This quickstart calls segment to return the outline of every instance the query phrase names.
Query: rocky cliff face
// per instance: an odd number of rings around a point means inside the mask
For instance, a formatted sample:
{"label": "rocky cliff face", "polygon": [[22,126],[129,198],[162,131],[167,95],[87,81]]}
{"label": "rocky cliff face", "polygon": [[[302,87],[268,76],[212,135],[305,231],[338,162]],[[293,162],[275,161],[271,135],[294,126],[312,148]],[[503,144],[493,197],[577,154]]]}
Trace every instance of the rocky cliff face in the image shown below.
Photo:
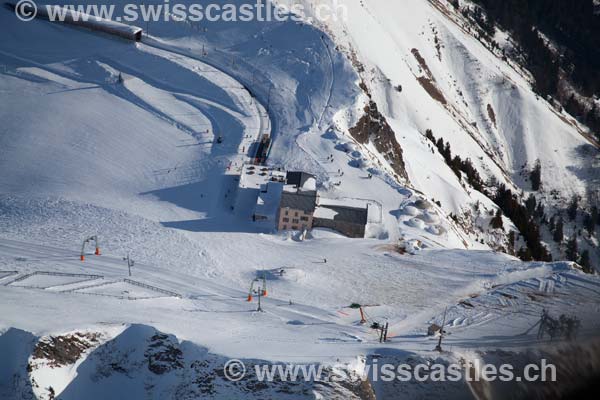
{"label": "rocky cliff face", "polygon": [[[322,367],[322,380],[289,379],[289,374],[275,374],[272,380],[260,378],[255,367],[270,368],[275,364],[258,360],[244,360],[246,372],[242,378],[234,381],[227,378],[224,367],[229,358],[207,352],[205,348],[189,342],[180,342],[175,336],[164,333],[144,325],[131,325],[117,334],[105,332],[77,332],[40,338],[33,348],[28,361],[19,366],[21,376],[30,378],[28,384],[15,389],[13,398],[62,399],[76,399],[82,392],[94,399],[93,393],[112,398],[180,399],[217,398],[278,399],[299,398],[356,399],[375,400],[374,392],[369,382],[358,379],[352,371],[326,366]],[[302,371],[297,376],[302,377]]]}
{"label": "rocky cliff face", "polygon": [[364,114],[355,126],[349,129],[349,131],[353,138],[362,144],[372,143],[377,151],[386,159],[398,177],[408,182],[409,178],[406,172],[402,149],[396,138],[395,133],[388,123],[385,117],[379,111],[377,105],[374,101],[370,100],[364,109]]}

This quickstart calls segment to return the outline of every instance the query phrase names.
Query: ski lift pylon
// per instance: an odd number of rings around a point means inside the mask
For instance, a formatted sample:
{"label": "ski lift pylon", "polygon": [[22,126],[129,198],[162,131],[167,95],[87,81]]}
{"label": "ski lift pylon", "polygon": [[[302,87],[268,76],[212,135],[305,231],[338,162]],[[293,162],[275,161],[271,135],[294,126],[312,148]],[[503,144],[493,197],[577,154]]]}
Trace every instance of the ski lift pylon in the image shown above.
{"label": "ski lift pylon", "polygon": [[352,304],[344,308],[357,309],[358,309],[360,314],[360,324],[364,325],[368,322],[364,308],[371,307],[376,307],[380,305],[376,304],[371,304],[363,305],[356,303],[352,303]]}
{"label": "ski lift pylon", "polygon": [[99,244],[98,235],[94,235],[87,238],[83,241],[81,250],[80,259],[81,261],[85,261],[85,248],[86,244],[92,241],[94,241],[95,245],[95,250],[94,254],[98,256],[101,255]]}
{"label": "ski lift pylon", "polygon": [[[264,274],[262,278],[255,278],[251,283],[251,284],[248,296],[247,301],[250,302],[253,300],[253,294],[256,293],[260,296],[265,297],[268,295],[267,287],[266,282],[266,276],[265,278]],[[262,281],[262,287],[256,288],[255,290],[255,283],[259,282]],[[260,290],[260,293],[257,292]]]}

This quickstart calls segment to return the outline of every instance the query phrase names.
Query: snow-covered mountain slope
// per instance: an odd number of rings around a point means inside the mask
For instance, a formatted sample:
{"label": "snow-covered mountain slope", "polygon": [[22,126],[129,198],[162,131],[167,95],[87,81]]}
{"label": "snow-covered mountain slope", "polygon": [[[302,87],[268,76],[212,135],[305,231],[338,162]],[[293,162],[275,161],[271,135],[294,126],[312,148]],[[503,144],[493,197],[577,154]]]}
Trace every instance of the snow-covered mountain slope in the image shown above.
{"label": "snow-covered mountain slope", "polygon": [[[70,129],[60,129],[60,139],[53,133],[50,145],[37,139],[32,150],[33,137],[5,135],[7,146],[25,146],[30,159],[21,157],[18,151],[11,152],[18,160],[6,158],[7,166],[22,163],[18,173],[3,177],[7,186],[22,192],[29,189],[20,184],[25,178],[37,193],[67,191],[84,202],[87,196],[102,197],[102,205],[126,207],[136,212],[145,206],[162,213],[136,194],[149,193],[176,203],[189,184],[210,178],[250,145],[240,138],[242,129],[254,139],[259,131],[272,130],[275,138],[270,163],[315,172],[325,187],[331,187],[331,197],[369,198],[382,202],[383,225],[371,235],[396,239],[413,228],[397,218],[416,192],[398,196],[398,183],[376,148],[361,145],[352,159],[338,151],[353,140],[347,132],[361,117],[366,98],[356,84],[362,80],[396,135],[403,152],[409,187],[440,203],[442,238],[419,228],[419,235],[452,247],[483,247],[479,242],[506,247],[504,238],[490,237],[488,212],[493,214],[497,206],[459,180],[423,134],[427,129],[451,144],[453,154],[471,159],[484,180],[492,177],[513,187],[526,190],[530,187],[522,173],[541,160],[545,198],[549,203],[557,189],[563,199],[593,191],[588,158],[584,155],[590,145],[567,120],[534,95],[528,82],[428,2],[415,1],[409,14],[381,2],[347,3],[348,19],[325,26],[335,43],[312,27],[297,23],[209,23],[205,32],[199,32],[192,26],[171,21],[151,24],[154,37],[135,47],[73,28],[35,22],[29,30],[10,30],[3,53],[7,67],[27,66],[17,70],[69,89],[47,88],[44,98],[26,99],[31,108],[12,101],[3,111],[6,116],[27,108],[60,116],[53,109],[64,106],[75,112]],[[175,213],[158,219],[177,220],[215,209],[215,197],[207,196],[201,205],[177,207]],[[27,135],[36,135],[62,123],[49,118],[45,128],[34,124],[46,118],[26,118]],[[81,112],[73,105],[84,96],[99,96],[98,104]],[[478,229],[457,225],[446,215],[466,213]],[[174,134],[148,135],[155,144],[137,137],[125,144],[126,136],[176,129]],[[119,170],[132,171],[131,181],[115,182],[112,176]],[[49,55],[43,49],[60,40],[64,48]],[[98,141],[100,130],[116,134],[117,140]],[[161,148],[152,163],[137,164],[156,148]],[[236,78],[217,73],[210,66],[201,71],[202,59]],[[151,127],[131,123],[141,119],[139,113],[149,116]],[[230,135],[223,146],[210,146],[219,135]],[[51,152],[52,165],[36,155],[39,151]],[[369,171],[382,179],[362,185]],[[322,162],[331,154],[341,154],[332,165]],[[65,40],[59,37],[65,30],[78,32]],[[175,149],[164,155],[170,140],[176,140]],[[108,154],[115,158],[96,161],[96,154]],[[7,126],[10,135],[18,135],[19,127]],[[14,81],[7,80],[7,91],[15,91]],[[260,113],[268,103],[270,120]],[[137,109],[130,112],[123,100],[133,103]],[[333,171],[343,171],[345,179],[337,179]],[[115,200],[127,191],[127,203]],[[119,73],[124,77],[124,85],[115,84]],[[477,202],[484,205],[477,213],[472,208]],[[36,93],[38,83],[23,93]],[[38,37],[34,44],[28,40],[30,33]],[[145,143],[131,150],[131,143]],[[444,100],[432,97],[438,91]],[[172,187],[162,193],[155,189]],[[47,66],[39,72],[39,62]],[[53,179],[49,174],[67,177]],[[252,94],[261,102],[254,104]]]}
{"label": "snow-covered mountain slope", "polygon": [[[2,176],[3,188],[12,193],[62,196],[148,215],[153,213],[143,211],[147,203],[141,194],[160,188],[191,183],[222,170],[242,145],[244,134],[254,137],[261,131],[266,131],[267,120],[262,109],[238,81],[201,62],[143,44],[137,45],[81,30],[41,22],[31,24],[29,30],[9,29],[10,37],[4,37],[1,57],[9,72],[2,77],[3,94],[12,98],[2,107],[3,133],[3,169],[11,172]],[[5,9],[2,14],[8,24],[18,24]],[[218,135],[224,135],[227,139],[222,146],[213,146]],[[119,73],[125,81],[117,84]]]}
{"label": "snow-covered mountain slope", "polygon": [[[425,140],[415,144],[415,138],[429,128],[438,136],[450,142],[455,153],[472,159],[480,170],[502,181],[511,181],[524,189],[528,187],[520,174],[524,166],[532,166],[538,158],[543,164],[542,176],[547,190],[557,189],[566,198],[575,193],[584,195],[592,177],[584,173],[589,161],[579,155],[590,143],[580,132],[575,121],[566,114],[561,114],[535,95],[527,78],[487,49],[455,21],[464,22],[447,2],[412,0],[392,3],[383,0],[341,1],[349,11],[346,19],[328,22],[327,26],[338,44],[364,66],[362,77],[386,116],[396,129],[399,142],[411,150],[406,152],[409,175],[417,187],[434,194],[437,182],[427,182],[427,177],[444,168],[433,164],[428,168],[419,159],[430,159]],[[397,85],[402,85],[402,91],[394,90]]]}
{"label": "snow-covered mountain slope", "polygon": [[[227,357],[239,357],[250,360],[350,363],[369,354],[385,352],[432,358],[435,339],[425,335],[429,323],[441,322],[448,307],[451,355],[511,347],[515,352],[537,344],[534,329],[543,308],[556,315],[575,313],[582,322],[581,340],[595,337],[599,323],[598,280],[569,263],[524,263],[489,248],[505,240],[487,229],[495,204],[460,181],[423,135],[427,128],[451,143],[454,154],[471,158],[481,174],[520,188],[528,186],[519,174],[521,165],[542,159],[545,191],[582,192],[590,188],[579,148],[588,146],[577,130],[530,91],[527,81],[494,56],[426,1],[346,1],[350,14],[346,23],[315,26],[293,22],[206,23],[154,22],[140,44],[81,29],[37,20],[23,25],[8,9],[0,8],[0,104],[0,294],[2,309],[0,348],[14,348],[10,363],[0,363],[0,393],[11,393],[15,381],[25,393],[38,381],[37,397],[47,396],[44,386],[56,379],[65,398],[77,398],[81,390],[109,390],[130,374],[132,394],[155,387],[175,398]],[[236,175],[251,155],[251,144],[264,132],[275,138],[268,165],[315,173],[323,197],[354,201],[370,200],[377,212],[362,241],[318,230],[301,242],[296,234],[280,234],[251,221],[253,191],[237,191]],[[361,143],[348,132],[362,119],[369,93],[393,132],[401,147],[407,180],[392,165],[373,142]],[[162,332],[180,346],[186,365],[206,359],[208,366],[190,375],[176,371],[161,377],[140,367],[149,340]],[[44,358],[33,363],[35,345],[76,332],[97,335],[96,343],[64,368],[52,370]],[[353,303],[370,304],[368,321],[389,321],[394,338],[384,346],[378,343],[376,332],[358,323],[359,315],[346,307]],[[264,301],[264,314],[245,301],[251,280],[266,276],[270,295]],[[479,231],[456,223],[449,214],[460,214],[480,201]],[[98,234],[103,255],[78,261],[82,239]],[[113,360],[102,356],[112,341],[120,353],[138,352],[129,360],[118,359],[116,370],[106,370]],[[218,380],[215,391],[222,397],[248,395]],[[130,279],[123,258],[129,251],[136,262]],[[29,361],[39,368],[27,372]]]}
{"label": "snow-covered mountain slope", "polygon": [[368,385],[336,383],[328,385],[312,382],[301,383],[293,386],[281,381],[271,385],[261,385],[255,377],[240,383],[228,381],[223,375],[222,366],[227,361],[225,357],[209,353],[207,349],[188,341],[181,341],[175,336],[163,333],[149,326],[136,324],[128,326],[120,325],[104,326],[98,331],[76,331],[33,339],[23,330],[11,329],[0,337],[0,345],[4,351],[11,347],[32,352],[30,360],[20,359],[21,365],[14,365],[23,368],[29,365],[31,371],[29,380],[19,374],[20,370],[16,368],[14,394],[44,399],[57,395],[62,399],[79,399],[83,397],[93,399],[117,398],[182,399],[213,398],[218,399],[245,398],[272,398],[295,399],[311,394],[316,397],[359,399],[363,387],[369,389]]}
{"label": "snow-covered mountain slope", "polygon": [[[336,21],[329,20],[321,25],[354,63],[369,93],[394,130],[404,153],[406,168],[411,184],[428,197],[441,201],[443,209],[448,213],[467,217],[463,227],[468,232],[475,226],[476,237],[495,247],[499,245],[506,248],[505,244],[487,236],[488,220],[478,221],[478,216],[494,211],[494,206],[458,179],[424,135],[429,128],[436,137],[450,144],[453,156],[470,159],[484,181],[504,183],[516,193],[533,193],[546,207],[548,217],[565,210],[567,201],[574,196],[581,196],[580,206],[589,208],[597,204],[600,187],[597,180],[599,151],[574,119],[534,93],[529,76],[511,60],[503,60],[502,55],[493,53],[474,37],[469,22],[446,1],[430,1],[412,0],[392,3],[382,0],[341,1],[347,11],[347,16]],[[542,187],[540,191],[532,192],[528,174],[540,160]],[[339,113],[335,121],[343,132],[357,120]],[[551,242],[546,242],[557,258],[565,257]],[[359,117],[365,101],[359,100],[356,108]],[[581,241],[595,254],[593,242]],[[471,206],[480,201],[486,213]],[[332,4],[337,2],[323,0],[315,3]]]}
{"label": "snow-covered mountain slope", "polygon": [[[151,23],[153,36],[135,45],[79,29],[35,21],[23,30],[7,9],[1,13],[10,29],[0,53],[8,72],[2,82],[6,94],[20,92],[22,101],[9,101],[2,111],[8,133],[3,136],[3,147],[12,150],[2,157],[3,166],[16,172],[3,175],[3,185],[12,193],[62,196],[139,214],[155,220],[174,222],[218,215],[229,206],[221,204],[222,173],[230,162],[240,164],[258,132],[272,131],[275,139],[269,163],[316,173],[329,197],[373,199],[382,204],[382,225],[373,229],[371,236],[394,239],[413,229],[397,217],[413,198],[414,193],[401,187],[389,177],[385,167],[378,167],[376,155],[356,151],[350,156],[344,152],[345,144],[353,140],[344,132],[326,132],[334,113],[354,106],[355,98],[359,95],[358,78],[344,53],[336,51],[335,45],[317,29],[301,23],[213,23],[204,34],[185,24],[173,22]],[[447,223],[443,210],[439,210],[443,235],[431,234],[419,223],[414,233],[422,240],[432,240],[451,247],[480,246]],[[378,179],[365,186],[366,169],[371,163]],[[344,172],[343,186],[333,185],[341,179],[332,171]],[[223,145],[216,146],[215,140],[219,135],[225,138]],[[150,197],[164,200],[159,209]],[[331,163],[326,160],[330,154],[340,155]],[[57,42],[62,44],[61,49],[49,51]],[[204,193],[199,189],[203,182],[208,186]],[[264,110],[267,105],[271,117],[267,119]],[[361,169],[354,164],[364,158]],[[124,79],[123,85],[118,82],[119,73]],[[218,73],[212,65],[227,73]],[[190,203],[191,193],[197,197]]]}

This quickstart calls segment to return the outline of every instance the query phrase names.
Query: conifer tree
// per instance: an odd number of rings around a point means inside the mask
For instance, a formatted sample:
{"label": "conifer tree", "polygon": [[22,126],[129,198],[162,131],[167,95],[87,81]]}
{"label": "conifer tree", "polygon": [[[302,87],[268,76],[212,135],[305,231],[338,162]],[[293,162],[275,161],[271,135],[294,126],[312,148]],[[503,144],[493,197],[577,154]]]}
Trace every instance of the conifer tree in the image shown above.
{"label": "conifer tree", "polygon": [[558,243],[561,244],[564,238],[564,223],[562,217],[559,217],[558,221],[556,223],[555,228],[553,234],[553,240]]}
{"label": "conifer tree", "polygon": [[540,189],[541,185],[541,163],[539,159],[538,159],[533,169],[530,174],[530,178],[532,187],[532,190],[537,191]]}
{"label": "conifer tree", "polygon": [[574,236],[568,241],[566,251],[566,256],[567,260],[575,262],[577,262],[579,257],[578,248],[577,238],[576,235],[572,235]]}
{"label": "conifer tree", "polygon": [[493,229],[503,229],[502,210],[498,209],[494,217],[491,219],[490,224]]}
{"label": "conifer tree", "polygon": [[578,207],[579,207],[579,200],[577,196],[575,194],[571,200],[567,210],[567,214],[570,220],[573,221],[576,219]]}
{"label": "conifer tree", "polygon": [[588,273],[592,273],[592,269],[591,267],[589,250],[585,250],[582,254],[580,260],[580,264],[582,267],[584,272]]}

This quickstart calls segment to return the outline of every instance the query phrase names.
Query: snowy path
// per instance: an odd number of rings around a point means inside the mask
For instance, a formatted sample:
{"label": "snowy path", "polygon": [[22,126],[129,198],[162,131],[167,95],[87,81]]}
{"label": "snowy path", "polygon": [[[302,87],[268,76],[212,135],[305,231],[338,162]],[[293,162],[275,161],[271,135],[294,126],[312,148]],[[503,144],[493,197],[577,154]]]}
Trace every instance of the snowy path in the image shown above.
{"label": "snowy path", "polygon": [[[249,87],[247,82],[241,82],[229,74],[221,67],[217,63],[213,62],[208,58],[203,58],[161,41],[157,38],[152,38],[144,37],[144,44],[149,47],[153,47],[157,51],[161,50],[180,56],[179,58],[175,58],[176,62],[181,62],[181,56],[188,60],[183,64],[187,66],[192,62],[192,68],[196,71],[201,71],[204,76],[209,76],[214,79],[212,74],[218,74],[222,75],[224,79],[219,80],[215,79],[222,88],[226,88],[231,93],[240,97],[243,105],[252,105],[256,113],[250,113],[254,118],[255,125],[247,137],[245,135],[238,147],[238,152],[243,157],[237,157],[231,162],[241,165],[251,160],[252,156],[245,157],[253,143],[260,140],[263,134],[272,135],[271,128],[272,127],[271,118],[264,105],[260,103],[256,97],[251,93],[252,87]],[[240,115],[235,115],[236,118],[240,119]]]}

